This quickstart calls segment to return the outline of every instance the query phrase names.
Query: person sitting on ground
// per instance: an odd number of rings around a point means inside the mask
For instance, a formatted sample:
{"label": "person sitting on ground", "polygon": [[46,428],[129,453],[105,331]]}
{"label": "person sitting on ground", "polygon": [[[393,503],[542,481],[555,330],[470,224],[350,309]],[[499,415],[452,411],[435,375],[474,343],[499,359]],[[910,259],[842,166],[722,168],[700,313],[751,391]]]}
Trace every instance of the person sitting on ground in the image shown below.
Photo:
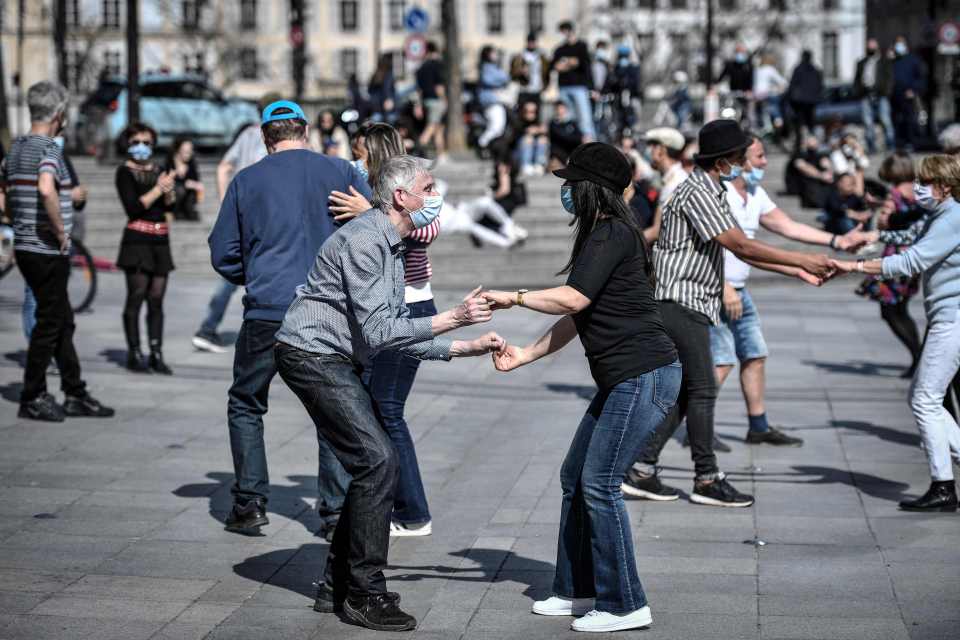
{"label": "person sitting on ground", "polygon": [[324,154],[342,158],[349,161],[351,157],[349,145],[349,139],[344,129],[339,125],[333,112],[329,110],[324,110],[319,114],[316,128],[310,130],[310,146],[313,150]]}
{"label": "person sitting on ground", "polygon": [[519,108],[519,134],[516,145],[516,153],[520,166],[521,174],[525,176],[536,175],[542,175],[545,169],[549,142],[547,135],[547,126],[541,122],[539,108],[535,101],[529,100],[521,104]]}
{"label": "person sitting on ground", "polygon": [[833,234],[842,235],[856,228],[858,224],[866,225],[871,221],[873,214],[868,207],[862,192],[857,190],[857,179],[853,173],[845,173],[838,176],[833,189],[827,197],[824,207],[823,225],[825,230]]}
{"label": "person sitting on ground", "polygon": [[553,104],[553,116],[549,125],[550,159],[548,168],[553,171],[565,165],[571,152],[584,141],[584,136],[576,122],[572,117],[565,102],[559,100]]}
{"label": "person sitting on ground", "polygon": [[824,206],[834,180],[834,176],[828,156],[822,151],[819,139],[813,135],[809,135],[804,140],[803,146],[791,156],[786,169],[784,178],[787,195],[800,195],[802,207],[818,209]]}

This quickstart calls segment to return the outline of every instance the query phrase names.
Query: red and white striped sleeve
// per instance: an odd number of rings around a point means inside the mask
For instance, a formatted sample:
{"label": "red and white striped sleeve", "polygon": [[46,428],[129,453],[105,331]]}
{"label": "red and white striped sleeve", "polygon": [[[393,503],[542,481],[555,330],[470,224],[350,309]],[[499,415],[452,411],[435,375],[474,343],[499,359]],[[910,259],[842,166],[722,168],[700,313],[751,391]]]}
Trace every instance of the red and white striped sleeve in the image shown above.
{"label": "red and white striped sleeve", "polygon": [[424,227],[413,230],[409,237],[412,240],[422,244],[429,245],[437,238],[440,232],[440,224],[439,219],[436,219],[428,225]]}

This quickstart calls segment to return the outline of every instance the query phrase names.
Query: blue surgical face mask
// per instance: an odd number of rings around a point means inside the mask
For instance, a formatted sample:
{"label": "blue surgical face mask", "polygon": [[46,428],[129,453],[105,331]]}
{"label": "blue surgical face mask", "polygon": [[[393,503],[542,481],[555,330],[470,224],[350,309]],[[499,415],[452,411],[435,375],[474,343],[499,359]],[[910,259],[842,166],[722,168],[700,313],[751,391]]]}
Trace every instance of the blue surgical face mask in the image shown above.
{"label": "blue surgical face mask", "polygon": [[367,168],[362,160],[356,160],[351,162],[355,169],[360,173],[361,177],[365,180],[369,180],[369,173]]}
{"label": "blue surgical face mask", "polygon": [[439,216],[443,203],[443,197],[440,195],[421,195],[423,203],[420,208],[409,212],[411,220],[415,228],[422,228],[430,225]]}
{"label": "blue surgical face mask", "polygon": [[907,54],[908,48],[906,44],[902,42],[897,42],[894,47],[895,54],[902,56]]}
{"label": "blue surgical face mask", "polygon": [[139,142],[128,147],[127,151],[131,158],[136,161],[142,162],[150,159],[153,151],[150,146],[142,142]]}
{"label": "blue surgical face mask", "polygon": [[54,139],[55,142],[60,149],[64,149],[65,141],[63,136],[55,136]]}
{"label": "blue surgical face mask", "polygon": [[735,61],[739,63],[743,63],[747,62],[748,57],[746,53],[739,52],[735,54]]}
{"label": "blue surgical face mask", "polygon": [[930,185],[924,185],[916,181],[913,186],[915,201],[918,207],[928,211],[934,211],[940,203],[933,195],[932,188]]}
{"label": "blue surgical face mask", "polygon": [[743,174],[746,183],[749,188],[754,188],[760,184],[764,176],[764,169],[753,167],[751,171]]}
{"label": "blue surgical face mask", "polygon": [[731,168],[729,173],[725,174],[721,173],[719,177],[721,181],[731,181],[739,177],[743,174],[742,166],[730,164]]}
{"label": "blue surgical face mask", "polygon": [[562,206],[569,214],[574,215],[576,214],[575,210],[575,206],[573,198],[573,187],[569,185],[561,185],[560,197]]}

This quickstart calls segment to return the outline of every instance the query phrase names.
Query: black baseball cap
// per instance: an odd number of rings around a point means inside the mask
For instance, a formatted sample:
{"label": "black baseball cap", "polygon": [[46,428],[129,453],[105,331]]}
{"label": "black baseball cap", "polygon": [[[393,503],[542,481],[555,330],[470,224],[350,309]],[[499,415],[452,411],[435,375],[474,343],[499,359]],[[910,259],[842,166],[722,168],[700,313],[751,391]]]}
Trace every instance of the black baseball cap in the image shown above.
{"label": "black baseball cap", "polygon": [[553,172],[555,176],[575,182],[585,180],[607,187],[616,192],[622,192],[631,184],[632,172],[629,162],[624,154],[612,145],[598,142],[590,142],[579,146],[571,153],[567,166]]}

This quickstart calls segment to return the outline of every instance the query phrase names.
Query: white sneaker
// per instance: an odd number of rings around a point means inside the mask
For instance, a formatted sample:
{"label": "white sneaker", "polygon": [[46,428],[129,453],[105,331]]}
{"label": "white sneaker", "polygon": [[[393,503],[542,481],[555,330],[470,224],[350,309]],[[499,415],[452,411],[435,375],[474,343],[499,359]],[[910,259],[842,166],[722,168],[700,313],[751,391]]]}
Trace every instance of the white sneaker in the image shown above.
{"label": "white sneaker", "polygon": [[391,521],[390,528],[390,537],[417,537],[430,536],[432,533],[432,521],[416,525],[406,525],[395,521]]}
{"label": "white sneaker", "polygon": [[567,598],[556,596],[552,596],[545,600],[535,602],[532,607],[532,613],[540,615],[551,616],[581,616],[592,610],[594,603],[594,598]]}
{"label": "white sneaker", "polygon": [[617,614],[593,610],[571,623],[571,629],[580,632],[612,632],[646,627],[652,624],[652,618],[649,607],[644,607],[629,613]]}

